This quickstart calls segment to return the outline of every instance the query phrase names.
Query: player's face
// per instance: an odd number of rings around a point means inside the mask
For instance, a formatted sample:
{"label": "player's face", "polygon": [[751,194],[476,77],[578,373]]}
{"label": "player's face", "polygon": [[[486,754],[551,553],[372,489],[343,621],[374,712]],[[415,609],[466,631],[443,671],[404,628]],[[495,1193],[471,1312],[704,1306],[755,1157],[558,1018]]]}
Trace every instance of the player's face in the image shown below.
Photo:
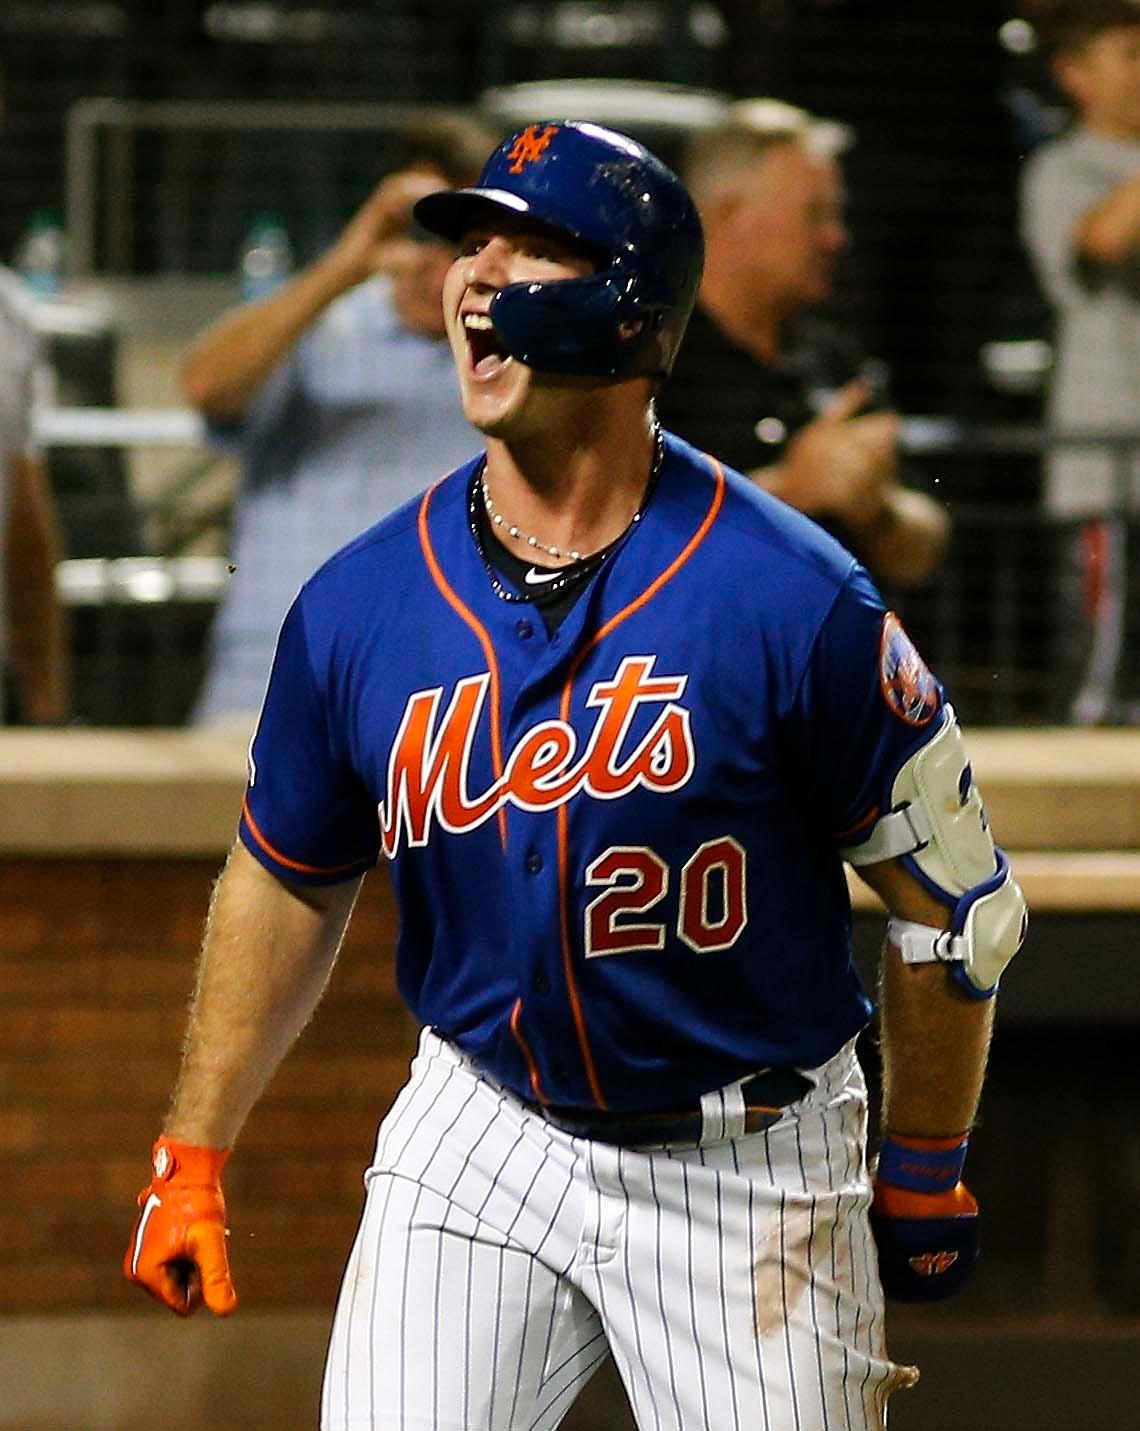
{"label": "player's face", "polygon": [[797,143],[782,143],[771,148],[751,171],[746,197],[737,214],[742,252],[748,255],[748,267],[758,286],[775,296],[781,307],[789,310],[825,302],[832,293],[837,262],[849,243],[843,215],[844,193],[840,168],[832,158],[814,154]]}
{"label": "player's face", "polygon": [[1095,131],[1131,140],[1140,137],[1140,25],[1128,25],[1103,30],[1077,52],[1061,57],[1057,64],[1058,76],[1063,86],[1080,106],[1086,123]]}
{"label": "player's face", "polygon": [[465,238],[444,282],[444,315],[457,369],[462,403],[469,422],[489,435],[506,435],[516,426],[524,409],[542,401],[541,393],[558,387],[557,381],[535,371],[503,351],[490,325],[489,307],[497,291],[511,283],[548,282],[585,276],[594,270],[594,265],[567,243],[536,228],[507,222],[473,229]]}

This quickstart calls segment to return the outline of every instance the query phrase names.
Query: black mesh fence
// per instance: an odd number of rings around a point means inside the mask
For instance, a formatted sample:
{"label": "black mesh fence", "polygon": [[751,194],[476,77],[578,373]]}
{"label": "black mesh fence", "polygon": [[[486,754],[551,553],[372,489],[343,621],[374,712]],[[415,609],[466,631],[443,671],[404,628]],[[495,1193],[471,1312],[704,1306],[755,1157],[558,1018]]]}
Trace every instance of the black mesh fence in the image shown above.
{"label": "black mesh fence", "polygon": [[[1017,236],[1017,180],[1026,153],[1058,124],[1057,100],[1015,2],[920,8],[887,0],[546,0],[491,0],[478,8],[435,0],[272,0],[112,0],[94,4],[12,0],[0,8],[6,123],[0,134],[0,258],[11,260],[29,216],[47,206],[66,215],[73,258],[90,280],[140,285],[222,278],[236,298],[236,262],[251,221],[266,209],[281,215],[298,264],[321,252],[392,161],[402,131],[426,107],[473,109],[490,87],[578,79],[662,83],[726,97],[772,94],[848,123],[856,142],[844,159],[853,238],[836,307],[865,350],[886,363],[894,405],[913,418],[949,419],[965,430],[1041,429],[1051,327]],[[1058,612],[1067,532],[1041,513],[1042,439],[1017,444],[970,441],[914,448],[906,459],[906,479],[945,501],[955,521],[950,552],[937,577],[921,590],[890,595],[970,721],[1038,723],[1066,717],[1062,669],[1072,658]],[[137,601],[112,581],[98,598],[73,586],[80,715],[95,722],[177,723],[191,703],[213,607],[209,590]],[[163,493],[140,489],[130,447],[72,443],[47,449],[70,559],[172,558],[227,550],[228,495],[197,496],[212,460],[199,451]],[[105,329],[52,337],[59,405],[106,407],[138,401],[122,378],[136,337],[125,307]],[[171,317],[167,359],[211,312],[192,292]],[[673,161],[686,128],[681,109],[644,125],[644,136]],[[493,128],[503,115],[482,109]]]}

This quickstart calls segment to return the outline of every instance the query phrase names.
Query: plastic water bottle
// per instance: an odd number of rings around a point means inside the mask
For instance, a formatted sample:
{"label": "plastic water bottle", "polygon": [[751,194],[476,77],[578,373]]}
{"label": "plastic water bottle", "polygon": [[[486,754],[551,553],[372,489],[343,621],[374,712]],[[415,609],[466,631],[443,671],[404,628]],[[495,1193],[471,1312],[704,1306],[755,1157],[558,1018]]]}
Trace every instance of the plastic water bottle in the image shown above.
{"label": "plastic water bottle", "polygon": [[14,257],[14,267],[37,298],[41,300],[51,300],[58,296],[65,282],[67,257],[65,233],[59,212],[51,209],[42,209],[32,215],[25,228]]}
{"label": "plastic water bottle", "polygon": [[246,301],[264,298],[281,286],[293,270],[292,246],[282,218],[274,212],[265,212],[256,216],[247,234],[241,253],[240,272],[242,296]]}

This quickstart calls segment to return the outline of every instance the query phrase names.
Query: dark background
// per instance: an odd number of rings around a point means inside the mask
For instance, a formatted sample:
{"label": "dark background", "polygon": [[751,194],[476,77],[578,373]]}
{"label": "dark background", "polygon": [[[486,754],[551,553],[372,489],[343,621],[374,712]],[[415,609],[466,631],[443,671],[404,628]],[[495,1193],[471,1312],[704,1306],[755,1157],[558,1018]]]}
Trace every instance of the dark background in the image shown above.
{"label": "dark background", "polygon": [[[63,205],[63,118],[75,100],[98,95],[145,101],[246,99],[474,103],[485,86],[549,78],[604,76],[690,83],[741,96],[771,93],[852,124],[859,138],[847,161],[855,243],[845,310],[857,313],[866,342],[892,367],[895,398],[906,412],[973,411],[987,407],[975,357],[982,342],[1044,321],[1015,238],[1015,178],[1020,159],[1040,132],[1029,96],[1051,96],[1038,63],[1012,53],[998,36],[1017,8],[1000,0],[974,0],[967,6],[920,6],[896,0],[708,0],[625,0],[603,5],[498,0],[471,7],[442,1],[280,0],[272,6],[192,0],[117,0],[113,3],[9,0],[0,10],[0,59],[6,72],[7,126],[0,143],[0,256],[10,257],[30,212]],[[384,164],[374,139],[290,141],[271,135],[152,147],[141,155],[134,271],[223,271],[231,268],[243,225],[259,207],[284,207],[301,254],[328,240]],[[164,191],[180,167],[185,181],[203,177],[188,223],[163,225]],[[289,192],[276,171],[278,145],[286,142],[298,193]]]}
{"label": "dark background", "polygon": [[[0,136],[0,259],[10,263],[30,214],[64,206],[64,121],[79,100],[351,102],[475,106],[489,86],[581,77],[665,81],[735,96],[776,95],[851,125],[856,142],[845,158],[852,238],[836,305],[867,351],[886,362],[893,402],[904,414],[946,416],[977,425],[1037,423],[1041,419],[1042,385],[1013,390],[994,381],[981,355],[989,343],[1049,338],[1049,320],[1017,237],[1016,185],[1022,159],[1064,116],[1041,61],[1017,41],[1015,0],[973,0],[966,6],[917,5],[895,0],[495,0],[472,6],[453,0],[73,0],[6,0],[0,7],[0,64],[6,76],[7,122]],[[132,187],[125,241],[108,238],[105,201],[117,184],[109,144],[99,149],[96,272],[110,280],[234,274],[243,239],[258,212],[271,208],[283,216],[299,263],[330,241],[388,164],[392,142],[379,133],[225,129],[165,131],[142,126],[130,141]],[[1037,454],[975,448],[911,458],[906,479],[940,496],[954,515],[953,547],[936,584],[892,599],[970,722],[1050,721],[1051,553],[1057,534],[1036,512],[1040,470]],[[87,721],[161,724],[182,720],[195,687],[209,608],[162,615],[95,612],[77,615]],[[146,550],[146,515],[131,509],[121,454],[106,448],[50,454],[70,556],[130,555]],[[72,337],[54,344],[64,403],[107,405],[115,334],[81,344]],[[151,666],[178,652],[177,679],[122,681],[122,663]],[[644,136],[670,160],[678,138],[659,130]],[[117,710],[127,688],[139,692],[131,712]]]}

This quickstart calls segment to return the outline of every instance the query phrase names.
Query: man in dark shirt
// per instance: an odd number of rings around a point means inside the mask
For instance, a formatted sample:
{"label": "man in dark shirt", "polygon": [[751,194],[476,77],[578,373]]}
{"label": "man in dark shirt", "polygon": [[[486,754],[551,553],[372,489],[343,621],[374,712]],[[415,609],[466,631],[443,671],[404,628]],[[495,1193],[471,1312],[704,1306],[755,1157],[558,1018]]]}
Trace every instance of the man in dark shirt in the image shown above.
{"label": "man in dark shirt", "polygon": [[836,264],[847,244],[838,158],[844,131],[791,106],[767,99],[735,104],[723,122],[695,137],[685,155],[683,174],[702,211],[706,235],[706,267],[699,302],[658,409],[665,426],[736,467],[835,532],[887,587],[917,586],[934,572],[945,550],[949,525],[945,508],[925,494],[903,486],[898,477],[898,416],[873,409],[880,398],[881,380],[844,333],[811,312],[831,296]]}

